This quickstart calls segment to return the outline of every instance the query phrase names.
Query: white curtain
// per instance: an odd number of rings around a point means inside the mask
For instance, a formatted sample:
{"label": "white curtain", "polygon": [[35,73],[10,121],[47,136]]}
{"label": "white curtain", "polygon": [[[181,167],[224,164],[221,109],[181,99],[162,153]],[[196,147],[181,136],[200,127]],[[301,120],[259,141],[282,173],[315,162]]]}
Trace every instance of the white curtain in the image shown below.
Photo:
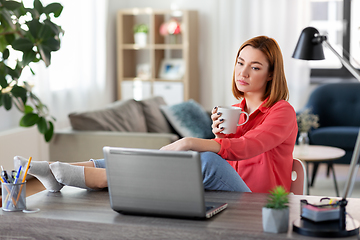
{"label": "white curtain", "polygon": [[220,103],[229,105],[234,103],[235,99],[231,93],[231,82],[234,63],[237,51],[242,43],[248,39],[260,35],[266,35],[277,40],[283,53],[285,68],[290,94],[290,102],[296,109],[301,108],[305,100],[302,96],[308,91],[310,75],[309,69],[307,63],[303,61],[292,59],[291,57],[302,29],[309,25],[310,11],[308,0],[250,0],[227,0],[225,1],[217,0],[216,30],[212,35],[214,39],[213,44],[213,49],[219,49],[214,53],[213,64],[213,99],[214,105]]}
{"label": "white curtain", "polygon": [[[64,127],[69,125],[67,116],[69,112],[89,110],[97,108],[111,101],[113,97],[111,88],[114,85],[106,80],[105,64],[106,58],[106,21],[107,1],[87,0],[61,0],[59,1],[64,7],[63,12],[59,18],[55,20],[57,24],[61,26],[65,32],[64,36],[62,37],[60,50],[52,54],[51,64],[47,69],[43,63],[39,64],[33,64],[32,68],[36,73],[35,77],[28,74],[22,80],[29,81],[34,84],[34,91],[37,95],[50,110],[50,114],[56,118],[55,126],[59,128]],[[48,0],[41,1],[45,5],[52,1]]]}

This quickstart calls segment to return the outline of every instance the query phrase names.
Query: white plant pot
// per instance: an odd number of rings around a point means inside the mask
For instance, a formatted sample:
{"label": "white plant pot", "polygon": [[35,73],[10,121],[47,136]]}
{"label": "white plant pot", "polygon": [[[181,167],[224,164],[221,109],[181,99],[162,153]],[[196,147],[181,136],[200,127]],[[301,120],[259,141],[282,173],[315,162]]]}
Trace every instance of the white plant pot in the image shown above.
{"label": "white plant pot", "polygon": [[147,33],[139,32],[140,33],[135,33],[134,36],[134,40],[135,44],[141,46],[145,46],[147,43]]}
{"label": "white plant pot", "polygon": [[283,233],[288,231],[289,219],[289,208],[281,209],[274,209],[262,207],[262,218],[263,228],[264,232],[277,233]]}

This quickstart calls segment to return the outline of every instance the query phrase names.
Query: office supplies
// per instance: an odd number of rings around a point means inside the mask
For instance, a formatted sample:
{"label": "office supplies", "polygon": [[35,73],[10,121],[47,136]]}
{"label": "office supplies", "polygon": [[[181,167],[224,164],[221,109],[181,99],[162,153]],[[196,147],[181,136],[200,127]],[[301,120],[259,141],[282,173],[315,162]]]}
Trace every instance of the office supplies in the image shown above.
{"label": "office supplies", "polygon": [[16,184],[20,176],[21,171],[22,167],[21,165],[20,165],[18,170],[14,179],[14,184]]}
{"label": "office supplies", "polygon": [[29,158],[26,168],[23,178],[22,182],[25,182],[28,170],[29,169],[32,158],[33,157],[29,157]]}
{"label": "office supplies", "polygon": [[343,237],[357,235],[359,234],[360,223],[354,219],[350,219],[347,217],[346,208],[348,202],[347,198],[349,193],[354,184],[355,180],[356,173],[358,169],[358,163],[360,155],[360,129],[358,135],[356,142],[351,161],[349,171],[348,177],[346,182],[342,199],[337,202],[339,210],[339,215],[338,219],[331,221],[331,219],[328,221],[315,222],[302,218],[294,221],[293,226],[293,230],[298,233],[304,235],[308,236],[323,237]]}
{"label": "office supplies", "polygon": [[[4,203],[7,203],[10,192],[10,190],[9,190],[7,185],[5,184],[8,182],[4,181],[4,180],[2,176],[0,178],[2,185],[2,205],[4,205]],[[15,199],[12,198],[13,204],[16,204]],[[4,189],[6,190],[6,194],[3,193],[5,193],[4,190]],[[8,196],[4,198],[5,195]]]}
{"label": "office supplies", "polygon": [[[103,150],[106,163],[106,167],[111,207],[116,211],[127,214],[156,215],[175,217],[196,218],[209,218],[227,207],[226,203],[205,203],[201,169],[200,156],[199,152],[187,151],[167,151],[143,149],[125,148],[104,147]],[[210,207],[209,211],[206,211],[206,206]]]}
{"label": "office supplies", "polygon": [[17,204],[19,200],[19,199],[22,194],[22,190],[25,182],[28,170],[29,169],[32,158],[33,157],[29,157],[29,158],[26,168],[23,178],[22,183],[24,184],[21,184],[20,188],[16,201]]}

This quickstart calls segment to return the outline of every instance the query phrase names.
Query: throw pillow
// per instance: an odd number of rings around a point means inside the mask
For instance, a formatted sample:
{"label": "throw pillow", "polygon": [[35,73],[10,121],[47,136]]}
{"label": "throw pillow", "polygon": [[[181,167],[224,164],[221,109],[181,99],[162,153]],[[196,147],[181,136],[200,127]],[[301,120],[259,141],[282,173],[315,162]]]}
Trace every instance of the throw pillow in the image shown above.
{"label": "throw pillow", "polygon": [[165,133],[171,133],[173,132],[168,122],[162,113],[160,109],[161,104],[162,105],[166,105],[166,103],[162,97],[158,96],[140,101],[141,105],[142,104],[147,126],[148,132]]}
{"label": "throw pillow", "polygon": [[110,105],[104,109],[79,113],[73,113],[69,114],[70,122],[74,130],[101,131],[113,131],[136,132],[147,132],[147,129],[144,114],[141,106],[136,100],[130,99],[131,100],[118,101]]}
{"label": "throw pillow", "polygon": [[212,122],[208,113],[204,110],[200,104],[191,99],[191,100],[178,104],[170,106],[160,106],[161,110],[172,126],[178,133],[182,137],[193,137],[204,138],[209,139],[214,137],[213,133],[211,128]]}

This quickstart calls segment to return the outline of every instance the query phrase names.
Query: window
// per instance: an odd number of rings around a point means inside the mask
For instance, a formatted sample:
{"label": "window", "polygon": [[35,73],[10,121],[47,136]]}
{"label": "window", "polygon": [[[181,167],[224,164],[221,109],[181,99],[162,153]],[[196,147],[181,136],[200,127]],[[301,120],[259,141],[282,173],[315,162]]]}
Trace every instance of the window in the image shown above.
{"label": "window", "polygon": [[[327,35],[329,42],[336,51],[342,56],[351,62],[354,67],[360,68],[360,18],[355,9],[360,9],[360,0],[311,0],[311,26],[317,28],[322,35]],[[343,77],[347,78],[352,76],[345,67],[344,68],[339,60],[328,48],[324,47],[325,60],[317,61],[310,61],[311,69],[311,77]]]}

